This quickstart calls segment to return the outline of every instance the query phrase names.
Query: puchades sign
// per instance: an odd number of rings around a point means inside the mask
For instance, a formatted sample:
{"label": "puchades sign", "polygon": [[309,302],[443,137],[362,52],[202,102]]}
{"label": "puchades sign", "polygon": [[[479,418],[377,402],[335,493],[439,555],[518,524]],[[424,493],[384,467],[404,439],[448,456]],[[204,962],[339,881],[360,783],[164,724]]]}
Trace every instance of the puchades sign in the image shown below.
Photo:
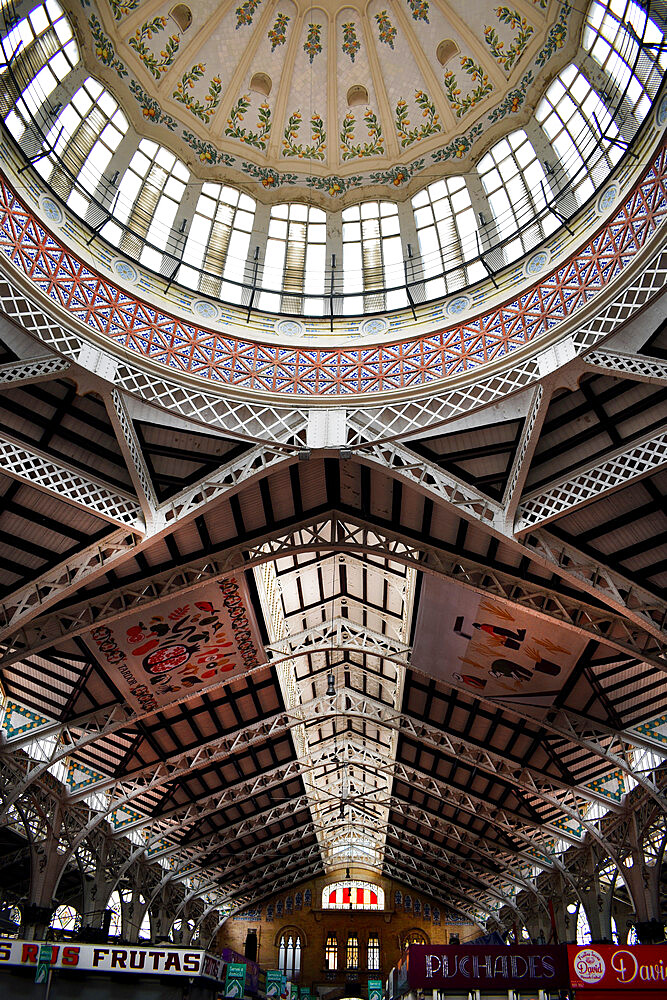
{"label": "puchades sign", "polygon": [[407,954],[407,983],[410,988],[428,990],[453,988],[482,989],[491,987],[500,990],[515,988],[540,989],[557,989],[568,985],[567,955],[564,946],[504,946],[410,945]]}
{"label": "puchades sign", "polygon": [[569,971],[572,986],[578,990],[614,990],[632,995],[652,991],[667,998],[667,945],[616,946],[595,944],[590,946],[567,946]]}
{"label": "puchades sign", "polygon": [[[170,948],[155,946],[104,946],[81,944],[51,944],[50,968],[72,971],[92,972],[136,973],[195,977],[200,976],[221,981],[224,967],[222,960],[199,949]],[[35,969],[40,961],[40,943],[26,940],[0,940],[0,966],[16,966]]]}
{"label": "puchades sign", "polygon": [[525,706],[550,706],[585,648],[587,640],[552,623],[536,617],[496,597],[484,596],[454,583],[426,575],[422,585],[412,662],[413,666],[435,678],[457,686],[463,686],[491,700]]}
{"label": "puchades sign", "polygon": [[138,711],[155,711],[172,701],[179,692],[202,690],[244,674],[266,660],[245,582],[242,576],[203,585],[189,593],[92,629],[85,637],[86,643],[130,704]]}

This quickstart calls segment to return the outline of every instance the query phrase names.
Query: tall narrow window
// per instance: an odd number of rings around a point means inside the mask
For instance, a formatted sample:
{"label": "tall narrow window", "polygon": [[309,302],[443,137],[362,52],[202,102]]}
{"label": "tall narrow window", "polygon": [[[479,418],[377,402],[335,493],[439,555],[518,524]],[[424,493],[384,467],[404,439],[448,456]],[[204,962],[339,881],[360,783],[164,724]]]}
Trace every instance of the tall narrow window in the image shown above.
{"label": "tall narrow window", "polygon": [[323,312],[323,302],[319,297],[324,293],[326,257],[326,214],[322,210],[298,204],[273,206],[271,213],[262,282],[264,290],[260,299],[260,308],[296,314],[303,312],[304,296],[308,296],[308,312],[317,314]]}
{"label": "tall narrow window", "polygon": [[367,967],[368,971],[379,971],[380,967],[380,945],[379,936],[376,934],[370,934],[368,938],[367,951]]}
{"label": "tall narrow window", "polygon": [[245,270],[256,205],[253,199],[231,187],[206,181],[203,186],[192,221],[183,257],[184,262],[179,271],[178,281],[209,295],[222,297],[227,301],[240,301]]}
{"label": "tall narrow window", "polygon": [[465,267],[465,262],[473,259],[479,254],[477,238],[478,227],[465,179],[461,177],[453,177],[434,182],[412,199],[412,203],[417,231],[427,298],[446,294],[482,278],[485,274],[483,266],[479,261]]}
{"label": "tall narrow window", "polygon": [[356,934],[350,934],[347,939],[346,954],[346,966],[348,970],[355,970],[359,968],[359,942]]}
{"label": "tall narrow window", "polygon": [[386,202],[367,202],[342,211],[343,233],[343,286],[346,297],[344,308],[346,313],[358,313],[386,308],[398,308],[406,304],[405,292],[401,289],[385,294],[384,289],[403,284],[404,276],[398,209],[395,204]]}
{"label": "tall narrow window", "polygon": [[571,63],[550,85],[536,110],[536,119],[541,125],[555,152],[558,165],[572,181],[579,205],[589,198],[608,175],[610,169],[622,155],[622,149],[613,143],[619,132],[606,105],[584,74]]}
{"label": "tall narrow window", "polygon": [[[505,258],[508,263],[524,254],[557,228],[559,223],[555,216],[549,215],[539,221],[534,221],[537,214],[543,210],[551,194],[549,181],[533,147],[524,130],[517,130],[494,145],[480,161],[478,169],[501,239],[508,240],[504,248]],[[516,239],[508,239],[516,233]]]}
{"label": "tall narrow window", "polygon": [[[120,249],[131,257],[156,270],[160,269],[162,258],[156,247],[165,248],[171,235],[174,218],[190,175],[185,165],[166,149],[149,140],[142,139],[119,184],[119,194],[113,209],[113,214],[118,223],[127,225],[126,231],[111,221],[103,229],[104,237],[117,244],[120,236]],[[153,245],[146,247],[144,240]]]}
{"label": "tall narrow window", "polygon": [[325,953],[325,961],[326,967],[330,972],[338,969],[338,943],[336,935],[329,935],[326,940]]}

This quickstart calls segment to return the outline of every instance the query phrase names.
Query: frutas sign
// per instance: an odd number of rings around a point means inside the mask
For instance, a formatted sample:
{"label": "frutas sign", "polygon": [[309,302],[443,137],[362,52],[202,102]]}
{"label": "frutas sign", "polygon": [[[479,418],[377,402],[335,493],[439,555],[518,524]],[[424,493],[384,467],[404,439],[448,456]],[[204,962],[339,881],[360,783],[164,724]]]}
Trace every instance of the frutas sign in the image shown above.
{"label": "frutas sign", "polygon": [[[217,957],[205,953],[202,949],[190,949],[122,946],[122,947],[71,944],[63,945],[54,944],[48,946],[51,953],[50,966],[55,969],[114,972],[141,973],[182,976],[202,976],[218,980],[222,978],[223,964]],[[36,968],[40,961],[40,942],[20,940],[0,940],[0,966],[9,965]]]}
{"label": "frutas sign", "polygon": [[597,944],[593,946],[567,946],[571,985],[578,990],[599,989],[626,991],[630,988],[633,993],[663,990],[667,996],[667,945],[618,946]]}
{"label": "frutas sign", "polygon": [[407,982],[410,987],[428,990],[450,988],[481,989],[491,987],[503,990],[511,988],[554,989],[568,985],[566,956],[563,948],[556,946],[458,946],[412,945],[408,948],[407,965]]}

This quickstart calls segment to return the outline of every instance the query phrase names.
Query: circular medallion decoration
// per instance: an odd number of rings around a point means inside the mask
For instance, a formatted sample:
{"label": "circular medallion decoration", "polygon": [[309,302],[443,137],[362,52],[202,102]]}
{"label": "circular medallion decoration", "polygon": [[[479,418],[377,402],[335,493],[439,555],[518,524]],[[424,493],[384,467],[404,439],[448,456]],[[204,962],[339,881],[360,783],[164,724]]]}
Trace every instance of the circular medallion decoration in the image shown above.
{"label": "circular medallion decoration", "polygon": [[665,94],[660,101],[656,113],[656,125],[661,128],[667,123],[667,94]]}
{"label": "circular medallion decoration", "polygon": [[551,256],[547,250],[540,250],[531,257],[529,259],[526,263],[524,269],[525,275],[530,276],[537,274],[543,270],[548,264]]}
{"label": "circular medallion decoration", "polygon": [[135,267],[127,261],[122,259],[117,259],[113,261],[113,268],[117,276],[127,283],[135,283],[138,279],[138,273]]}
{"label": "circular medallion decoration", "polygon": [[600,953],[593,948],[585,948],[577,953],[573,964],[575,973],[580,980],[587,985],[595,984],[603,978],[605,973],[605,963]]}
{"label": "circular medallion decoration", "polygon": [[466,310],[470,308],[471,304],[471,300],[469,296],[465,295],[460,295],[446,303],[444,310],[445,315],[449,317],[454,317],[459,315]]}
{"label": "circular medallion decoration", "polygon": [[195,300],[192,306],[194,313],[201,318],[207,320],[215,320],[219,318],[219,310],[216,305],[207,300]]}
{"label": "circular medallion decoration", "polygon": [[613,207],[618,196],[618,188],[616,184],[610,184],[599,196],[597,200],[597,210],[599,214],[603,214]]}
{"label": "circular medallion decoration", "polygon": [[374,336],[384,333],[388,328],[388,322],[383,318],[375,317],[365,321],[362,325],[361,332],[365,335]]}
{"label": "circular medallion decoration", "polygon": [[63,214],[59,205],[50,197],[42,197],[40,203],[42,211],[49,222],[59,226],[63,221]]}
{"label": "circular medallion decoration", "polygon": [[276,324],[276,333],[280,336],[292,337],[301,335],[303,332],[303,328],[300,322],[293,320],[282,320]]}

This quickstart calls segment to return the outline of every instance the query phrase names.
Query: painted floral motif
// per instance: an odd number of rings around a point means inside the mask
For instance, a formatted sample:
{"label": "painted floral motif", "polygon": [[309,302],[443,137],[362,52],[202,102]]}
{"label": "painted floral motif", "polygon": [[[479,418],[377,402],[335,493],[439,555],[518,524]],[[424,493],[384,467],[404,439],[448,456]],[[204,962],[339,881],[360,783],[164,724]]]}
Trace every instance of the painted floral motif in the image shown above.
{"label": "painted floral motif", "polygon": [[501,120],[509,114],[517,113],[525,100],[527,89],[533,81],[533,76],[532,71],[528,71],[523,77],[519,86],[508,93],[503,100],[488,116],[488,121],[493,124]]}
{"label": "painted floral motif", "polygon": [[546,9],[547,5],[547,0],[532,0],[533,4],[540,7],[542,10]]}
{"label": "painted floral motif", "polygon": [[322,53],[321,36],[321,24],[308,23],[308,32],[306,41],[303,46],[303,50],[309,55],[309,60],[311,65],[316,54]]}
{"label": "painted floral motif", "polygon": [[196,82],[203,77],[205,70],[205,65],[200,63],[193,66],[190,71],[185,72],[172,95],[175,99],[186,107],[189,111],[207,125],[213,113],[219,105],[221,98],[221,81],[219,77],[213,77],[211,81],[203,103],[190,93]]}
{"label": "painted floral motif", "polygon": [[125,15],[135,10],[139,3],[139,0],[109,0],[109,4],[115,20],[120,20]]}
{"label": "painted floral motif", "polygon": [[558,49],[562,48],[567,37],[567,22],[572,9],[571,5],[567,0],[561,8],[558,20],[552,27],[548,33],[546,43],[534,60],[542,68],[546,63],[555,53]]}
{"label": "painted floral motif", "polygon": [[396,111],[395,124],[402,147],[406,147],[415,142],[441,131],[442,127],[434,104],[423,91],[419,90],[415,92],[415,101],[421,110],[422,116],[427,120],[415,128],[409,129],[410,122],[408,115],[407,102],[401,98],[396,105]]}
{"label": "painted floral motif", "polygon": [[316,113],[312,115],[310,121],[312,145],[307,145],[296,143],[302,122],[302,116],[299,110],[290,115],[287,126],[284,132],[282,156],[309,159],[325,160],[326,134],[321,116]]}
{"label": "painted floral motif", "polygon": [[424,169],[425,162],[422,157],[408,165],[396,166],[386,171],[374,172],[370,174],[370,182],[378,184],[392,185],[398,187],[410,180],[412,176]]}
{"label": "painted floral motif", "polygon": [[253,18],[255,12],[261,3],[261,0],[245,0],[235,11],[237,18],[236,29],[243,25],[251,25]]}
{"label": "painted floral motif", "polygon": [[337,197],[343,195],[346,191],[361,186],[363,181],[363,177],[359,175],[355,175],[344,178],[335,175],[322,178],[310,176],[305,179],[308,186],[315,189],[324,191],[332,197]]}
{"label": "painted floral motif", "polygon": [[114,69],[122,79],[129,74],[123,62],[116,55],[114,47],[111,41],[104,32],[101,24],[95,14],[91,14],[89,21],[89,25],[97,59],[104,65]]}
{"label": "painted floral motif", "polygon": [[506,72],[509,72],[521,55],[534,31],[533,27],[529,25],[526,18],[521,16],[519,12],[506,6],[496,7],[496,14],[500,22],[508,25],[512,31],[518,31],[509,48],[505,49],[505,44],[499,37],[495,29],[491,26],[485,26],[484,33],[486,42],[493,56]]}
{"label": "painted floral motif", "polygon": [[261,181],[263,187],[268,189],[277,188],[285,184],[295,184],[298,180],[298,175],[291,173],[280,173],[270,168],[260,167],[252,163],[246,162],[242,162],[242,168],[245,173],[257,180]]}
{"label": "painted floral motif", "polygon": [[273,52],[277,46],[286,44],[286,29],[291,17],[282,13],[278,13],[272,29],[268,31],[267,36],[271,42],[271,51]]}
{"label": "painted floral motif", "polygon": [[343,33],[343,38],[342,51],[350,56],[351,61],[354,62],[356,53],[360,50],[361,45],[358,39],[356,31],[356,25],[352,22],[347,22],[342,25]]}
{"label": "painted floral motif", "polygon": [[209,143],[202,140],[190,132],[184,130],[182,134],[183,139],[198,156],[200,161],[205,164],[210,165],[223,164],[231,167],[235,162],[235,158],[229,154],[219,151]]}
{"label": "painted floral motif", "polygon": [[448,98],[450,106],[458,118],[462,117],[467,111],[492,92],[493,86],[488,79],[488,75],[483,71],[482,67],[469,56],[463,56],[460,61],[462,69],[468,74],[475,85],[474,89],[463,97],[454,71],[450,69],[445,73],[444,82],[444,88]]}
{"label": "painted floral motif", "polygon": [[379,40],[389,45],[393,50],[394,46],[394,42],[397,32],[396,27],[392,25],[386,10],[384,10],[374,15],[379,29]]}
{"label": "painted floral motif", "polygon": [[142,109],[143,115],[146,119],[156,124],[164,125],[172,132],[178,124],[173,117],[163,112],[160,105],[155,98],[148,95],[137,81],[131,80],[129,86],[130,91],[138,102]]}
{"label": "painted floral motif", "polygon": [[376,115],[371,109],[367,108],[364,114],[364,120],[368,133],[370,141],[363,143],[354,143],[354,136],[356,121],[354,113],[349,110],[345,116],[340,134],[342,157],[344,161],[355,158],[367,157],[384,153],[384,142],[382,134],[382,127]]}
{"label": "painted floral motif", "polygon": [[158,16],[151,21],[145,22],[129,39],[130,46],[135,49],[140,59],[146,66],[156,80],[160,79],[162,75],[172,63],[179,48],[180,38],[178,34],[171,35],[168,39],[163,50],[161,50],[159,60],[148,47],[145,40],[150,40],[154,34],[161,32],[166,27],[167,18],[163,16]]}
{"label": "painted floral motif", "polygon": [[250,106],[250,99],[248,95],[242,95],[233,107],[227,122],[226,135],[263,150],[266,148],[266,137],[270,134],[271,124],[271,111],[268,104],[263,103],[259,106],[256,127],[257,133],[242,127],[238,124],[244,120],[244,116]]}
{"label": "painted floral motif", "polygon": [[409,6],[414,20],[422,20],[429,24],[428,12],[429,10],[429,5],[428,0],[407,0]]}
{"label": "painted floral motif", "polygon": [[443,162],[450,159],[457,158],[461,158],[470,152],[474,144],[483,132],[483,125],[479,123],[472,127],[466,136],[462,136],[455,138],[452,142],[431,154],[431,157],[434,162]]}

